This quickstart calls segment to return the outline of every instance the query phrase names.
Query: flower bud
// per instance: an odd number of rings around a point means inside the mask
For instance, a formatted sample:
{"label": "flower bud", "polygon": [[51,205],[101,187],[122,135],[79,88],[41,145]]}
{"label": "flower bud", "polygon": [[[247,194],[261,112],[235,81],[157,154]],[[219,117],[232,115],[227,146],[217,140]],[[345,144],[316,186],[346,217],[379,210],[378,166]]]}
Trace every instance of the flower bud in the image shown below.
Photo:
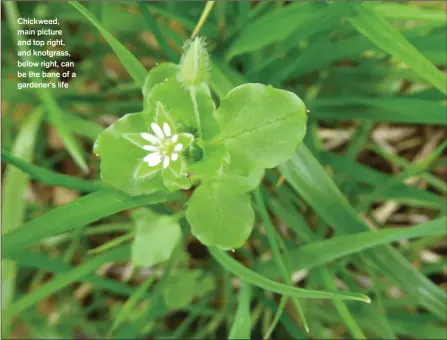
{"label": "flower bud", "polygon": [[209,58],[208,54],[204,45],[204,41],[199,38],[195,38],[192,42],[190,41],[186,43],[185,50],[180,63],[180,67],[179,76],[181,81],[185,86],[189,87],[193,87],[198,86],[207,81],[208,77],[209,65]]}

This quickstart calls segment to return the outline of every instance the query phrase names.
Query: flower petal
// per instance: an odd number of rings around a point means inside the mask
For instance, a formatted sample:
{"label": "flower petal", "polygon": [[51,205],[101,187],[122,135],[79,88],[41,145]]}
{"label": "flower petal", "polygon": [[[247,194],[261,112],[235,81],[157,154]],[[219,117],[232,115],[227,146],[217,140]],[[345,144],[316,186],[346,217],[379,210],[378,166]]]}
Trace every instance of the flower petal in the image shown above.
{"label": "flower petal", "polygon": [[176,135],[173,135],[171,140],[173,141],[171,142],[175,142],[173,143],[177,142],[179,136],[177,135],[179,134],[174,134]]}
{"label": "flower petal", "polygon": [[153,131],[159,138],[163,139],[165,137],[162,130],[159,125],[155,123],[151,123],[151,127]]}
{"label": "flower petal", "polygon": [[181,151],[183,148],[183,144],[180,143],[178,144],[174,147],[174,151]]}
{"label": "flower petal", "polygon": [[165,157],[163,163],[163,168],[165,169],[169,166],[170,160],[170,158],[169,157]]}
{"label": "flower petal", "polygon": [[170,137],[171,135],[171,130],[168,124],[166,122],[164,123],[163,124],[163,130],[165,134],[166,137]]}
{"label": "flower petal", "polygon": [[159,139],[151,134],[147,133],[141,133],[141,137],[150,142],[153,144],[155,144],[159,143]]}
{"label": "flower petal", "polygon": [[177,154],[179,153],[173,153],[171,156],[171,160],[174,161],[176,161],[177,160],[179,155]]}
{"label": "flower petal", "polygon": [[155,152],[148,155],[143,159],[150,167],[158,165],[160,163],[162,159],[161,155],[157,152]]}
{"label": "flower petal", "polygon": [[152,145],[144,145],[143,148],[144,150],[149,151],[155,151],[159,150],[159,147]]}

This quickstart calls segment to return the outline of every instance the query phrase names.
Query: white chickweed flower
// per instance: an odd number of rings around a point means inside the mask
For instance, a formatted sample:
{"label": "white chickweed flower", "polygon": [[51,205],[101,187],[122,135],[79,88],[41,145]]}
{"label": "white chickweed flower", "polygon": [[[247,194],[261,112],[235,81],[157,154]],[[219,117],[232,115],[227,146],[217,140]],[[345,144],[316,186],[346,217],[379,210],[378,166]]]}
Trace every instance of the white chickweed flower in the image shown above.
{"label": "white chickweed flower", "polygon": [[170,161],[176,161],[179,157],[179,152],[181,152],[184,146],[180,143],[177,143],[178,139],[178,134],[171,135],[171,127],[165,122],[161,126],[156,123],[151,123],[151,128],[154,134],[146,133],[141,133],[141,137],[151,144],[143,145],[143,149],[150,152],[143,160],[147,163],[150,168],[158,165],[161,163],[165,169],[169,166]]}

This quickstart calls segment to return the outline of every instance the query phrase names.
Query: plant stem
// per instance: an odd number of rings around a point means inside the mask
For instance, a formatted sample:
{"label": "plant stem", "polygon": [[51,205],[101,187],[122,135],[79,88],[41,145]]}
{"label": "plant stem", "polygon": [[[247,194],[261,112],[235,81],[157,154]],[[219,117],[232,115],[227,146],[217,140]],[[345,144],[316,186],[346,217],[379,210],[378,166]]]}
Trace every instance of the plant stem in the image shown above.
{"label": "plant stem", "polygon": [[207,1],[207,2],[200,18],[191,36],[191,39],[193,39],[198,35],[200,30],[206,21],[215,3],[215,1]]}

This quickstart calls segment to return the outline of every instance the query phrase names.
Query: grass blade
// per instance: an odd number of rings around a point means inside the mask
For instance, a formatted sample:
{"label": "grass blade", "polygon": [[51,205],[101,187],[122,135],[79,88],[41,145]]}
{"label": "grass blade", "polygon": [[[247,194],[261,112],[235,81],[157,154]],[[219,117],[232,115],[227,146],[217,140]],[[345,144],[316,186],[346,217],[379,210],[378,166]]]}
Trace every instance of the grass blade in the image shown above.
{"label": "grass blade", "polygon": [[293,287],[276,282],[269,279],[244,266],[235,260],[224,251],[214,247],[209,247],[208,249],[213,257],[226,269],[246,282],[272,292],[293,297],[302,298],[329,299],[337,298],[345,300],[355,300],[369,303],[370,301],[369,297],[363,294],[346,292],[335,292],[310,290]]}
{"label": "grass blade", "polygon": [[82,5],[75,1],[69,1],[69,3],[82,13],[101,33],[107,41],[112,48],[119,59],[127,71],[134,81],[136,85],[142,88],[144,83],[145,78],[147,73],[144,67],[134,55],[122,44],[100,24],[98,20],[94,17],[92,13]]}
{"label": "grass blade", "polygon": [[60,174],[50,170],[28,163],[24,159],[13,156],[12,154],[3,149],[1,151],[1,159],[14,166],[19,170],[28,175],[32,178],[51,186],[59,186],[64,187],[82,192],[94,192],[103,189],[107,189],[106,185],[99,181],[94,181],[84,180],[76,177]]}
{"label": "grass blade", "polygon": [[[29,176],[18,169],[8,165],[5,171],[2,186],[2,232],[11,232],[20,226],[24,221],[27,201],[25,199],[26,192],[29,182]],[[13,144],[12,153],[29,161],[33,159],[34,148],[37,132],[42,122],[43,112],[42,108],[38,108],[32,112],[28,118],[23,124]],[[17,268],[15,262],[10,260],[2,260],[1,264],[2,282],[1,286],[2,298],[2,309],[7,308],[13,299],[15,292]],[[5,325],[4,333],[6,336],[9,332],[8,327],[9,322],[3,322],[7,320],[2,318],[2,324]]]}
{"label": "grass blade", "polygon": [[[63,141],[66,147],[68,152],[81,169],[86,173],[88,172],[88,167],[83,157],[82,149],[66,125],[63,118],[64,113],[57,103],[49,89],[45,88],[40,88],[35,91],[44,105],[48,112],[48,117],[50,121],[55,127]],[[8,14],[8,21],[16,43],[23,39],[19,37],[17,32],[21,28],[18,22],[19,14],[15,2],[5,3],[5,9]],[[26,60],[31,60],[31,57],[22,57]],[[18,48],[25,50],[22,45]]]}
{"label": "grass blade", "polygon": [[[8,257],[33,244],[37,243],[44,238],[58,234],[86,225],[103,217],[111,215],[121,211],[141,206],[163,202],[170,198],[169,194],[164,192],[156,192],[152,194],[143,196],[129,196],[121,192],[104,190],[90,194],[68,204],[55,209],[23,225],[22,228],[28,228],[21,230],[14,230],[3,235],[3,256]],[[29,232],[22,232],[27,229]]]}
{"label": "grass blade", "polygon": [[[291,273],[284,262],[283,257],[278,246],[275,235],[275,230],[273,225],[268,215],[267,209],[265,207],[261,193],[259,189],[257,189],[254,194],[258,209],[264,225],[266,231],[267,237],[272,253],[273,258],[282,275],[282,276],[285,281],[289,286],[293,286],[291,278]],[[309,332],[309,328],[305,317],[303,309],[299,302],[297,298],[291,298],[298,312],[303,323],[303,325],[307,332]]]}
{"label": "grass blade", "polygon": [[243,282],[241,288],[239,292],[238,305],[234,319],[234,322],[230,330],[229,339],[251,339],[251,321],[250,310],[251,292],[251,288],[249,284]]}
{"label": "grass blade", "polygon": [[[13,260],[17,262],[22,267],[34,269],[38,269],[45,272],[59,274],[70,272],[76,268],[59,260],[49,258],[45,255],[27,251],[22,251],[19,253],[15,254]],[[124,296],[129,296],[135,291],[132,287],[122,283],[106,278],[99,277],[94,274],[89,274],[79,280],[88,282],[108,291]]]}
{"label": "grass blade", "polygon": [[[280,172],[301,196],[327,224],[332,226],[339,233],[356,233],[370,229],[359,217],[356,212],[326,173],[324,169],[305,146],[301,143],[292,159],[280,166]],[[444,298],[443,291],[418,271],[398,252],[388,246],[366,252],[368,256],[383,271],[399,283],[403,289],[414,296],[419,302],[438,316],[445,315],[446,307],[441,302]]]}
{"label": "grass blade", "polygon": [[447,80],[445,75],[439,70],[410,43],[408,42],[406,38],[379,14],[372,9],[363,6],[358,9],[357,15],[353,16],[349,19],[352,25],[362,34],[369,39],[379,47],[394,56],[400,59],[427,81],[444,94],[447,94]]}
{"label": "grass blade", "polygon": [[135,290],[126,302],[120,311],[117,315],[110,331],[111,335],[125,320],[129,319],[129,315],[131,314],[133,309],[138,302],[142,299],[149,288],[153,283],[155,279],[155,275],[151,275]]}
{"label": "grass blade", "polygon": [[78,266],[69,272],[62,273],[58,275],[53,279],[44,285],[38,288],[31,293],[23,297],[4,311],[2,316],[9,317],[21,313],[41,300],[74,282],[80,280],[90,273],[92,272],[105,263],[116,260],[121,259],[129,254],[129,248],[125,247],[120,247],[104,254],[97,256],[90,260]]}
{"label": "grass blade", "polygon": [[147,25],[151,31],[154,35],[158,43],[168,58],[172,62],[178,62],[180,57],[172,48],[168,43],[160,30],[159,26],[155,19],[150,12],[147,6],[144,2],[138,2],[138,5]]}

